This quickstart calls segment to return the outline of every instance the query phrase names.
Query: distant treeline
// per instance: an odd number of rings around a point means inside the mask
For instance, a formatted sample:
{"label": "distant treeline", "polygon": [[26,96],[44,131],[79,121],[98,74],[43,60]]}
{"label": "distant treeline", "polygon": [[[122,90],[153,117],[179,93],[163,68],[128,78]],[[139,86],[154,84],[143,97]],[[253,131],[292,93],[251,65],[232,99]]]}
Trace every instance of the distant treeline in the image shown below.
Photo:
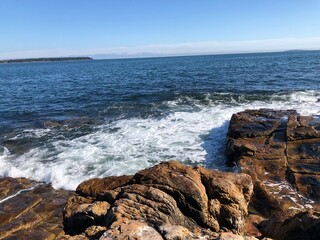
{"label": "distant treeline", "polygon": [[33,62],[44,62],[61,61],[74,61],[89,60],[93,60],[92,58],[88,57],[58,57],[56,58],[38,58],[20,59],[2,60],[0,60],[0,63],[16,63]]}

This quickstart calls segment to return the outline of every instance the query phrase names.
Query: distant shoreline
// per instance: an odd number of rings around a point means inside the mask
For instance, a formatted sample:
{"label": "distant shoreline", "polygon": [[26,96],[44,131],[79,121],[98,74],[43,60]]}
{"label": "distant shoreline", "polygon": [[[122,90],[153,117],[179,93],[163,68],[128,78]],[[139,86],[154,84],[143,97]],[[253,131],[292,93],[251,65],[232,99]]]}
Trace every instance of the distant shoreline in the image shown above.
{"label": "distant shoreline", "polygon": [[302,50],[296,49],[298,50],[293,49],[293,50],[270,51],[266,51],[240,52],[236,52],[214,53],[199,53],[177,54],[166,54],[160,55],[162,54],[156,55],[117,55],[101,54],[89,55],[95,60],[109,60],[130,59],[141,59],[158,58],[162,58],[181,57],[190,57],[211,56],[218,56],[239,55],[248,55],[253,54],[251,55],[262,54],[275,54],[290,53],[313,52],[319,52],[320,50],[320,49],[311,49],[313,50],[306,49],[308,50],[300,49]]}
{"label": "distant shoreline", "polygon": [[56,57],[54,58],[36,58],[18,59],[0,60],[0,64],[13,63],[20,63],[37,62],[52,62],[69,61],[80,61],[89,60],[93,60],[93,58],[89,57]]}
{"label": "distant shoreline", "polygon": [[290,49],[292,50],[275,51],[241,52],[237,52],[215,53],[207,53],[199,54],[201,53],[180,54],[176,55],[176,54],[152,55],[116,55],[100,54],[90,55],[90,57],[58,57],[36,58],[32,58],[12,59],[0,60],[0,64],[12,63],[47,62],[71,61],[75,61],[98,60],[104,60],[137,59],[162,58],[181,57],[189,57],[212,56],[217,56],[240,55],[245,55],[268,54],[294,53],[311,52],[319,52],[320,49]]}

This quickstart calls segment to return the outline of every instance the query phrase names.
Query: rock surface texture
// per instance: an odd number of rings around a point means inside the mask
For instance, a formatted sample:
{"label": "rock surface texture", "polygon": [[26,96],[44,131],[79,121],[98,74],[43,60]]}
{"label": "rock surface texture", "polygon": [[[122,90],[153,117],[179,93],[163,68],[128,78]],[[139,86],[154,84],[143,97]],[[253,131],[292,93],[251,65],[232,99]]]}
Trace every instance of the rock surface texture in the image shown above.
{"label": "rock surface texture", "polygon": [[62,190],[54,190],[51,186],[22,178],[0,178],[0,239],[98,239],[102,240],[123,239],[171,240],[186,239],[216,239],[227,240],[234,239],[245,240],[269,237],[273,239],[320,239],[320,117],[301,116],[294,110],[279,111],[266,109],[260,110],[247,110],[233,115],[228,130],[226,151],[227,163],[232,166],[237,165],[241,173],[232,173],[220,172],[200,167],[186,166],[176,161],[164,162],[147,169],[142,170],[134,175],[91,179],[80,184],[75,194]]}
{"label": "rock surface texture", "polygon": [[92,179],[79,185],[76,191],[77,195],[69,198],[64,211],[64,224],[66,233],[70,234],[69,239],[95,239],[99,237],[103,239],[219,239],[219,233],[227,231],[237,234],[242,234],[245,228],[248,211],[247,207],[252,194],[253,188],[251,178],[245,174],[223,173],[199,167],[192,168],[175,161],[161,163],[151,168],[145,169],[132,176],[111,177],[102,179]]}
{"label": "rock surface texture", "polygon": [[[252,178],[254,185],[254,193],[249,208],[250,212],[266,218],[261,226],[265,234],[277,239],[293,239],[286,237],[295,232],[296,235],[302,232],[297,228],[293,228],[294,224],[299,225],[298,222],[306,224],[303,228],[308,229],[311,221],[306,219],[318,219],[318,214],[311,211],[319,211],[320,195],[320,119],[317,117],[305,116],[300,116],[295,110],[279,111],[264,109],[258,110],[247,110],[233,115],[229,126],[226,152],[228,157],[228,165],[238,164],[241,172],[249,174]],[[309,237],[304,239],[320,239],[320,234],[318,227]],[[283,234],[284,229],[289,229],[288,225],[292,228],[290,234]],[[304,211],[308,211],[305,216],[301,218],[299,214]],[[293,219],[288,224],[286,218]],[[319,219],[315,221],[319,224]]]}
{"label": "rock surface texture", "polygon": [[56,239],[64,235],[62,220],[62,210],[68,197],[71,196],[70,192],[62,190],[55,190],[49,185],[37,183],[28,179],[22,178],[2,178],[0,181],[0,239]]}

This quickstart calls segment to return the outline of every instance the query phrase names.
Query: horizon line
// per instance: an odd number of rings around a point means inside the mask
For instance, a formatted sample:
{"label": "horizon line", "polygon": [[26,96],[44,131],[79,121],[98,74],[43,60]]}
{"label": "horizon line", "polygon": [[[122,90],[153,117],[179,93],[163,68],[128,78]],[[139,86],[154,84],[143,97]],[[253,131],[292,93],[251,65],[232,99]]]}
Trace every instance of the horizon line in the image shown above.
{"label": "horizon line", "polygon": [[[1,62],[4,61],[27,60],[38,59],[49,59],[72,58],[79,58],[85,57],[92,58],[92,60],[109,60],[132,59],[157,58],[180,57],[186,57],[209,56],[232,55],[253,54],[276,53],[283,53],[290,52],[294,53],[305,52],[320,51],[320,47],[319,49],[297,49],[277,50],[273,50],[251,51],[240,51],[230,52],[208,53],[188,53],[182,54],[184,53],[178,54],[152,54],[148,55],[140,54],[109,54],[77,55],[46,57],[36,57],[18,58],[0,59]],[[101,58],[97,58],[94,56],[98,56],[101,55]],[[103,57],[109,55],[111,57]]]}
{"label": "horizon line", "polygon": [[[280,53],[293,52],[291,53],[300,52],[305,52],[320,51],[320,47],[315,49],[298,49],[278,50],[273,50],[267,51],[269,50],[261,51],[254,51],[250,52],[245,51],[241,52],[233,52],[205,53],[175,54],[170,54],[156,55],[158,54],[152,55],[124,55],[118,54],[120,55],[113,55],[118,57],[113,58],[94,58],[94,56],[99,55],[110,55],[108,54],[99,54],[89,55],[86,57],[90,57],[94,59],[92,60],[107,60],[128,59],[132,59],[153,58],[157,58],[178,57],[186,57],[207,56],[232,55],[253,54],[276,53]],[[82,55],[78,57],[81,57],[86,55]],[[78,56],[73,56],[76,57]]]}
{"label": "horizon line", "polygon": [[181,56],[204,55],[229,54],[247,53],[270,52],[288,51],[293,49],[314,50],[320,49],[320,35],[319,37],[297,38],[275,38],[271,39],[249,40],[225,41],[208,41],[186,42],[174,43],[152,44],[142,45],[105,47],[72,49],[61,48],[39,49],[32,49],[17,51],[4,52],[0,53],[0,60],[10,59],[33,58],[41,58],[49,56],[53,57],[68,56],[66,57],[77,56],[92,56],[97,59],[106,58],[126,58],[168,56]]}

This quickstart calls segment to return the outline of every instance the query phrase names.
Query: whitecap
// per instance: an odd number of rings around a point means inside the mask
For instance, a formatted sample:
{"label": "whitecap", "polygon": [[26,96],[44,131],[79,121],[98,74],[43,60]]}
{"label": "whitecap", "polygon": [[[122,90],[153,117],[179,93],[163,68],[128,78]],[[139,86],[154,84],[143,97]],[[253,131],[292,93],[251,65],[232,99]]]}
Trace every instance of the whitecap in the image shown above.
{"label": "whitecap", "polygon": [[[139,170],[153,165],[162,161],[174,159],[192,165],[202,165],[212,168],[225,169],[224,163],[225,159],[224,154],[225,140],[229,121],[233,113],[249,109],[269,108],[278,109],[296,109],[300,113],[306,115],[319,114],[320,104],[317,100],[320,96],[320,91],[300,91],[285,96],[283,101],[273,101],[271,97],[266,101],[248,101],[236,104],[224,103],[214,101],[204,104],[197,100],[188,99],[187,103],[182,103],[180,98],[175,101],[165,102],[171,111],[162,118],[151,117],[147,118],[128,118],[105,123],[96,128],[94,132],[77,138],[64,140],[52,140],[42,146],[34,148],[19,156],[12,155],[8,152],[0,156],[0,176],[27,177],[40,181],[51,183],[56,188],[62,188],[74,190],[79,183],[87,179],[95,177],[103,177],[114,175],[133,174]],[[48,131],[26,133],[41,136],[51,133]],[[194,104],[189,105],[192,100]]]}

